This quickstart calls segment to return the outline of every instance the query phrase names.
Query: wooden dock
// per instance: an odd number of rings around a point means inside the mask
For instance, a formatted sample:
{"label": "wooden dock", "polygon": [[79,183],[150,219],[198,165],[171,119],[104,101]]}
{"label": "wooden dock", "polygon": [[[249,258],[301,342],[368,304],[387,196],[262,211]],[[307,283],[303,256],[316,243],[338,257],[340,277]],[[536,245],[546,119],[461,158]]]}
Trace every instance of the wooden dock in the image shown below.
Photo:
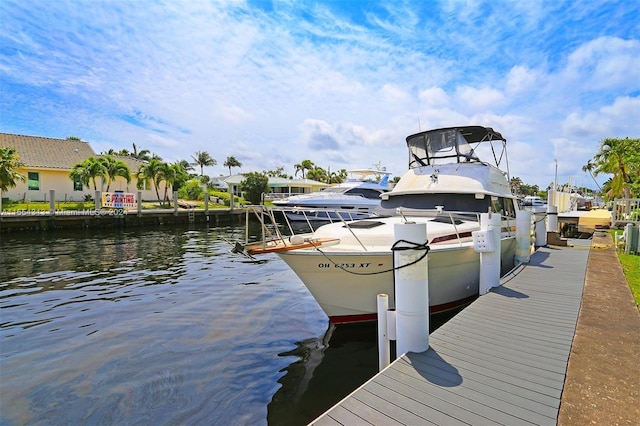
{"label": "wooden dock", "polygon": [[426,352],[405,354],[338,404],[312,422],[316,425],[348,425],[363,424],[386,425],[454,425],[458,424],[487,425],[493,424],[514,425],[519,424],[556,425],[570,352],[580,309],[590,242],[583,242],[573,247],[541,247],[532,255],[531,262],[503,279],[503,285],[478,299],[456,316],[430,335],[430,348]]}

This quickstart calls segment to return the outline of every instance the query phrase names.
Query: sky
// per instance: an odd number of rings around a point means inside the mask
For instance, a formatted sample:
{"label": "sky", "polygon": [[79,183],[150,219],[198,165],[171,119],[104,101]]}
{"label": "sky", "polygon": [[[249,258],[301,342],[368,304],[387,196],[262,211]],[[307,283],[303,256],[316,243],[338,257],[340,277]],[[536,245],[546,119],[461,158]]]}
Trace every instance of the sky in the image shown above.
{"label": "sky", "polygon": [[[147,149],[169,162],[190,158],[198,151],[207,151],[218,163],[204,170],[210,176],[229,175],[223,161],[232,155],[243,164],[232,173],[273,170],[279,167],[294,176],[294,165],[308,159],[327,170],[366,168],[379,164],[398,177],[409,168],[405,136],[433,128],[468,125],[491,126],[507,138],[510,176],[545,189],[558,176],[558,182],[596,188],[590,176],[580,169],[596,154],[601,140],[611,137],[640,137],[640,3],[636,1],[574,0],[500,0],[276,1],[18,0],[0,0],[0,132],[56,138],[74,136],[89,142],[96,153],[114,149]],[[609,176],[596,178],[601,185]]]}

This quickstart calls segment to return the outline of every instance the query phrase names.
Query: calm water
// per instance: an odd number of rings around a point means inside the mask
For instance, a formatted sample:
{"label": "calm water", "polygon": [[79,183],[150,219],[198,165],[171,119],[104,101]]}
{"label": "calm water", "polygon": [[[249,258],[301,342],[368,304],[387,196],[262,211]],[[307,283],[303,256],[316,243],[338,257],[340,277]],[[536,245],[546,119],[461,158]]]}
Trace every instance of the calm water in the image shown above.
{"label": "calm water", "polygon": [[305,424],[373,375],[377,369],[375,324],[334,328],[294,273],[273,254],[256,263],[228,252],[230,247],[223,239],[243,240],[243,228],[215,228],[111,231],[79,230],[51,233],[5,234],[0,236],[0,425],[42,424],[118,424],[287,425]]}

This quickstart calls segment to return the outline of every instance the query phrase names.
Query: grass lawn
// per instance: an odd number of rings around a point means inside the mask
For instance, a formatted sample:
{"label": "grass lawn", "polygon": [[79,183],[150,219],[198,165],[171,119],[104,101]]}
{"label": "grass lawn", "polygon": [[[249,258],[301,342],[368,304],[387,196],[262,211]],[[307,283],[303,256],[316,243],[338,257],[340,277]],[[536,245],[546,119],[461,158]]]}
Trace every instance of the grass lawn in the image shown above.
{"label": "grass lawn", "polygon": [[[41,211],[48,211],[50,207],[49,202],[18,202],[12,201],[3,203],[2,210],[7,212],[16,211],[26,211],[30,210]],[[58,210],[86,210],[95,208],[94,202],[56,202],[55,209]]]}
{"label": "grass lawn", "polygon": [[636,304],[640,307],[640,256],[621,253],[618,253],[618,256],[629,285],[633,294]]}
{"label": "grass lawn", "polygon": [[[631,290],[636,304],[640,308],[640,255],[625,254],[624,251],[618,250],[618,257]],[[615,242],[614,230],[610,233]]]}

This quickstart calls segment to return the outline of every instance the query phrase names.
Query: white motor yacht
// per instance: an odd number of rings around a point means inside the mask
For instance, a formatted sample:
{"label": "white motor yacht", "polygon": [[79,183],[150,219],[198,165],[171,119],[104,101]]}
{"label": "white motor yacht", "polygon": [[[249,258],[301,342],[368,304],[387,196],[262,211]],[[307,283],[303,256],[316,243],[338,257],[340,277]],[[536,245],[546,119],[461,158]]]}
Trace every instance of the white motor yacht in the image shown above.
{"label": "white motor yacht", "polygon": [[[507,162],[505,138],[493,129],[479,126],[463,126],[424,131],[407,137],[409,169],[390,192],[383,194],[379,217],[353,221],[342,221],[321,226],[311,233],[284,237],[279,227],[269,227],[270,238],[245,246],[246,252],[252,255],[274,251],[295,271],[333,323],[372,320],[376,319],[376,294],[388,293],[390,306],[394,306],[394,269],[403,265],[394,265],[394,224],[409,222],[426,223],[428,241],[415,243],[428,244],[429,301],[431,314],[464,306],[476,298],[479,290],[479,254],[474,250],[472,232],[479,229],[479,214],[491,211],[502,215],[501,251],[502,255],[502,273],[508,272],[514,265],[515,247],[515,219],[518,205],[510,190],[508,172],[499,167]],[[479,159],[481,151],[493,157],[492,162]]]}
{"label": "white motor yacht", "polygon": [[344,219],[349,220],[363,219],[371,216],[380,205],[382,195],[390,190],[388,180],[390,173],[379,168],[377,169],[360,169],[348,171],[351,177],[344,182],[313,193],[296,195],[280,200],[272,201],[276,207],[282,208],[289,220],[296,221],[332,221]]}

